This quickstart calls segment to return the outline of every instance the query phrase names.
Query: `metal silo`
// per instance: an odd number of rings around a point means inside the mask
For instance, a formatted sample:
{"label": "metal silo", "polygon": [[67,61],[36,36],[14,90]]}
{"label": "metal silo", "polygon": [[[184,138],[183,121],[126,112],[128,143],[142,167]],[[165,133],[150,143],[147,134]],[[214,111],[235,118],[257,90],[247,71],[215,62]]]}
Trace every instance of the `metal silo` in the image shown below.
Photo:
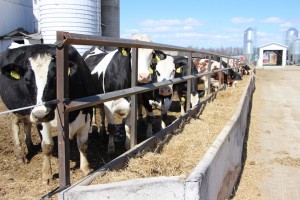
{"label": "metal silo", "polygon": [[[101,28],[100,24],[101,18],[101,0],[40,0],[39,5],[40,23],[40,27],[44,42],[45,43],[52,43],[56,42],[56,31],[64,31],[74,33],[92,35],[101,35]],[[87,50],[91,48],[91,46],[77,45],[75,47],[81,55]]]}
{"label": "metal silo", "polygon": [[249,27],[244,33],[244,48],[243,50],[245,58],[246,56],[247,61],[251,61],[251,60],[253,56],[255,45],[254,46],[256,38],[255,34],[255,30],[253,28]]}
{"label": "metal silo", "polygon": [[293,41],[292,44],[292,53],[293,63],[297,65],[300,65],[300,39],[297,39]]}
{"label": "metal silo", "polygon": [[297,39],[298,37],[298,30],[295,28],[289,28],[286,33],[286,38],[285,43],[288,47],[288,60],[291,60],[292,50],[292,45],[293,41]]}
{"label": "metal silo", "polygon": [[[102,36],[111,37],[120,38],[120,0],[102,0],[101,3],[101,20]],[[111,50],[115,49],[115,47],[105,47],[106,50]]]}

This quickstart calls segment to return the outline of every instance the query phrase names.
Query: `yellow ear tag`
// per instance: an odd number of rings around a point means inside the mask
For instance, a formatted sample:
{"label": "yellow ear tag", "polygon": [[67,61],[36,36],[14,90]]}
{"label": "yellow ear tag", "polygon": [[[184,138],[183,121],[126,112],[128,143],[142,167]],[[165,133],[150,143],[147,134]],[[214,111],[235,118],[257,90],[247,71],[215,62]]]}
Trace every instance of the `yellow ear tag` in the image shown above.
{"label": "yellow ear tag", "polygon": [[70,76],[71,70],[69,66],[68,69],[68,76]]}
{"label": "yellow ear tag", "polygon": [[184,102],[185,101],[185,97],[181,97],[181,101]]}
{"label": "yellow ear tag", "polygon": [[153,74],[153,70],[150,66],[149,69],[148,69],[150,74]]}
{"label": "yellow ear tag", "polygon": [[127,52],[123,47],[122,50],[122,55],[126,57],[127,56],[128,56]]}
{"label": "yellow ear tag", "polygon": [[176,73],[182,73],[183,66],[182,68],[182,66],[176,69]]}
{"label": "yellow ear tag", "polygon": [[155,60],[157,64],[160,60],[161,59],[157,56],[159,55],[156,55]]}
{"label": "yellow ear tag", "polygon": [[11,71],[10,73],[11,74],[9,75],[15,79],[19,80],[20,78],[20,74],[15,71]]}

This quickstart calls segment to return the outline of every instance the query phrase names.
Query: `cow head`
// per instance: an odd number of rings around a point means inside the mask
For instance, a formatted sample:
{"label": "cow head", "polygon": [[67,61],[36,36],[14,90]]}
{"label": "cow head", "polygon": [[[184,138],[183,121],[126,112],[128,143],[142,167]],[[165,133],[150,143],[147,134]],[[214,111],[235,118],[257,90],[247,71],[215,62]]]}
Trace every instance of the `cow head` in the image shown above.
{"label": "cow head", "polygon": [[[151,71],[152,77],[155,81],[156,82],[160,82],[173,79],[175,76],[175,67],[174,60],[171,56],[167,56],[164,60],[161,61],[156,64],[152,64],[151,67]],[[173,94],[173,85],[167,85],[169,86],[164,86],[160,88],[159,89],[159,95],[165,96],[169,96]]]}
{"label": "cow head", "polygon": [[[3,52],[0,57],[1,75],[0,88],[2,99],[9,109],[19,108],[31,105],[36,105],[36,107],[31,110],[27,110],[20,114],[25,115],[30,115],[30,120],[33,122],[47,122],[53,120],[55,116],[54,111],[57,105],[46,103],[56,99],[56,49],[55,45],[36,44],[38,45],[23,46],[13,49],[9,49]],[[68,49],[68,62],[69,85],[70,85],[69,94],[70,99],[73,99],[88,96],[95,94],[95,90],[92,85],[90,88],[88,81],[91,80],[91,75],[84,61],[74,47],[70,46]],[[71,90],[71,86],[76,89]]]}
{"label": "cow head", "polygon": [[[6,106],[10,110],[28,106],[34,105],[36,101],[36,92],[35,77],[33,71],[27,66],[20,63],[14,63],[12,62],[1,67],[1,71],[0,78],[1,81],[0,86],[1,97]],[[22,110],[15,112],[20,115],[24,116],[29,114],[30,110]]]}
{"label": "cow head", "polygon": [[[139,83],[149,83],[151,80],[151,75],[149,71],[149,65],[150,67],[152,63],[158,62],[158,60],[162,60],[166,58],[166,56],[162,51],[158,51],[151,49],[139,48],[138,55],[138,79],[137,79]],[[131,39],[136,40],[148,42],[151,42],[151,40],[149,36],[142,34],[135,34],[133,35],[132,35]]]}

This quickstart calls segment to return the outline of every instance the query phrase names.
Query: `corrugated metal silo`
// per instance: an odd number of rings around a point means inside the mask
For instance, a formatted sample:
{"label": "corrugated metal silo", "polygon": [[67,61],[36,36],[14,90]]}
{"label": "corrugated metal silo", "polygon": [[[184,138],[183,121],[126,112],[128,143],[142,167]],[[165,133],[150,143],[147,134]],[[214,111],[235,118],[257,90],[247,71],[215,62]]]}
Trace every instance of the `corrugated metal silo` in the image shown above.
{"label": "corrugated metal silo", "polygon": [[249,27],[249,28],[245,30],[244,35],[244,50],[243,48],[244,55],[249,62],[252,59],[254,51],[255,35],[255,30],[253,28]]}
{"label": "corrugated metal silo", "polygon": [[286,33],[286,45],[290,47],[291,47],[292,42],[296,39],[298,38],[298,30],[295,28],[289,28]]}
{"label": "corrugated metal silo", "polygon": [[292,52],[292,45],[293,41],[297,39],[298,37],[298,31],[297,29],[292,27],[293,28],[289,28],[286,33],[286,38],[285,42],[288,47],[288,60],[292,59],[291,58]]}
{"label": "corrugated metal silo", "polygon": [[[101,0],[40,0],[39,4],[40,20],[41,32],[45,43],[52,43],[56,42],[56,31],[63,31],[81,34],[94,35],[101,35],[101,29],[100,25],[101,17]],[[82,54],[87,50],[91,48],[91,46],[75,45],[76,49]]]}
{"label": "corrugated metal silo", "polygon": [[300,39],[297,39],[293,41],[292,46],[292,51],[293,63],[297,65],[300,65]]}
{"label": "corrugated metal silo", "polygon": [[[120,0],[102,0],[101,3],[101,20],[102,36],[120,38]],[[116,48],[114,47],[105,47],[106,50],[113,50]]]}

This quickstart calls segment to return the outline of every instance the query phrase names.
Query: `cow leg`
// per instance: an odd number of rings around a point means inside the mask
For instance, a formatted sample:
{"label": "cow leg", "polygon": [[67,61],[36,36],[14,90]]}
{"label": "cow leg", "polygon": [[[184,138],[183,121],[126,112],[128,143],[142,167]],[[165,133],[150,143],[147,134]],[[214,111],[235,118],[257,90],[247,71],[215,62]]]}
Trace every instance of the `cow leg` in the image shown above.
{"label": "cow leg", "polygon": [[[90,124],[89,123],[85,123],[85,126],[77,132],[77,143],[78,149],[80,153],[80,168],[84,175],[85,176],[91,173],[92,170],[90,169],[89,164],[87,157],[88,139],[88,132],[90,128]],[[90,115],[86,116],[89,118],[90,118]],[[89,120],[90,119],[86,120],[89,121]]]}
{"label": "cow leg", "polygon": [[125,129],[126,135],[125,146],[126,150],[128,150],[131,148],[131,144],[130,137],[131,139],[130,124],[131,126],[130,121],[131,123],[130,116],[130,112],[125,120]]}
{"label": "cow leg", "polygon": [[48,184],[52,179],[52,175],[51,160],[52,153],[54,144],[53,141],[51,134],[51,130],[50,123],[42,123],[41,126],[38,126],[40,132],[42,136],[42,141],[41,143],[43,155],[42,177],[42,181],[44,184]]}
{"label": "cow leg", "polygon": [[197,93],[193,94],[191,94],[191,106],[193,107],[199,103],[199,94]]}
{"label": "cow leg", "polygon": [[168,98],[163,99],[161,107],[161,129],[167,128],[166,127],[167,113],[171,105],[173,96],[170,99]]}
{"label": "cow leg", "polygon": [[92,132],[98,132],[97,122],[96,111],[97,107],[94,107],[93,110],[92,122],[91,125],[92,123],[91,128],[92,126]]}
{"label": "cow leg", "polygon": [[102,105],[104,104],[100,105],[100,122],[101,120],[100,134],[106,134],[105,118],[105,110],[103,106],[105,105]]}
{"label": "cow leg", "polygon": [[[124,125],[125,125],[126,138],[125,145],[125,146],[127,150],[130,149],[130,136],[131,138],[130,124],[131,120],[130,119],[130,102],[129,102],[124,98],[123,98],[113,101],[113,106],[111,109],[115,112],[113,113],[118,113],[119,115],[123,117],[123,122],[125,121]],[[115,129],[117,128],[113,127],[111,127]],[[113,130],[114,132],[117,130]],[[113,136],[112,134],[112,138],[113,140]]]}
{"label": "cow leg", "polygon": [[142,108],[142,104],[138,103],[138,122],[141,123],[143,119]]}
{"label": "cow leg", "polygon": [[208,83],[208,79],[205,75],[204,78],[205,93],[204,96],[207,96],[208,94],[208,87],[209,89]]}
{"label": "cow leg", "polygon": [[26,136],[25,142],[28,150],[28,153],[29,159],[35,155],[36,151],[34,148],[34,147],[31,136],[31,130],[32,124],[29,120],[24,122],[24,129]]}
{"label": "cow leg", "polygon": [[23,150],[22,151],[19,135],[20,130],[19,125],[19,120],[17,116],[16,115],[12,115],[12,121],[11,126],[12,136],[14,144],[14,152],[17,159],[20,163],[27,163],[28,161],[25,157]]}
{"label": "cow leg", "polygon": [[112,110],[112,101],[108,101],[110,102],[105,102],[104,105],[105,116],[107,116],[108,126],[108,130],[107,130],[109,135],[108,140],[108,149],[107,153],[109,154],[113,154],[115,152],[114,139],[114,135],[116,131],[115,121],[114,118]]}

